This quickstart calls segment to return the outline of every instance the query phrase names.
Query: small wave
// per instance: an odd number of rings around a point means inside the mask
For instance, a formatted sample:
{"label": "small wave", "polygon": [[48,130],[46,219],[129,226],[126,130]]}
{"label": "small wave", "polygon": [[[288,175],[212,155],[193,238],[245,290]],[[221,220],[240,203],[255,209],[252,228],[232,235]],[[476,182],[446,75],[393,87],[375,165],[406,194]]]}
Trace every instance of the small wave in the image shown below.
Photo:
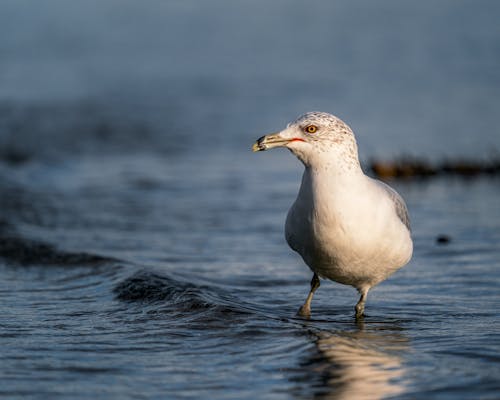
{"label": "small wave", "polygon": [[213,317],[216,319],[222,316],[248,314],[251,312],[240,304],[238,300],[220,288],[186,282],[164,276],[148,271],[140,270],[115,286],[114,291],[117,300],[132,302],[160,303],[165,306],[178,312],[199,311],[209,310],[213,312]]}
{"label": "small wave", "polygon": [[59,266],[64,265],[96,265],[114,261],[113,259],[108,258],[97,255],[81,252],[68,252],[59,250],[52,245],[39,241],[29,239],[7,234],[0,232],[0,258],[17,265],[55,265]]}
{"label": "small wave", "polygon": [[149,302],[168,300],[174,300],[183,301],[187,296],[191,300],[196,297],[198,289],[195,285],[181,282],[165,276],[161,276],[150,272],[143,271],[139,271],[116,286],[114,290],[117,299],[127,301],[151,301]]}

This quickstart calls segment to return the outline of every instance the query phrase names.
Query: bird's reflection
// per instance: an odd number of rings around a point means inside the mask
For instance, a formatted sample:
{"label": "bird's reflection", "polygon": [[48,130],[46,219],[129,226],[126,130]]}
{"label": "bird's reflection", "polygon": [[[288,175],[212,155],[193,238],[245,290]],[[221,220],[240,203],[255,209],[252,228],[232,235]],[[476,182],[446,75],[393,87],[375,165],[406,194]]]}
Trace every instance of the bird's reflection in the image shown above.
{"label": "bird's reflection", "polygon": [[326,399],[380,399],[400,394],[405,391],[406,382],[404,365],[402,360],[403,354],[410,350],[408,340],[397,327],[382,324],[375,327],[366,328],[363,323],[358,323],[358,330],[347,332],[319,332],[316,344],[319,356],[307,363],[313,370],[308,372],[321,377],[321,387],[316,387],[314,391],[317,398]]}

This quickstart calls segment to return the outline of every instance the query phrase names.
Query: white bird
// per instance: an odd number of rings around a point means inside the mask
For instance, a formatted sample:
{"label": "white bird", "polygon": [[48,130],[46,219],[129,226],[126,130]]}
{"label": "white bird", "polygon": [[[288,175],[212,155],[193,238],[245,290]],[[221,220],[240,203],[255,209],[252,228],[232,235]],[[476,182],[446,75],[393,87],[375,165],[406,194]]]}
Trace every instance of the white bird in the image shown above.
{"label": "white bird", "polygon": [[253,146],[253,151],[262,151],[277,147],[286,147],[304,164],[305,168],[299,193],[287,216],[285,227],[285,236],[290,247],[300,254],[313,273],[309,295],[298,312],[299,316],[309,317],[313,294],[320,285],[320,277],[355,287],[361,295],[355,307],[356,319],[363,316],[368,291],[409,262],[413,251],[408,212],[404,201],[397,192],[383,182],[371,178],[364,174],[360,165],[355,137],[348,125],[333,115],[322,112],[308,112],[291,123],[282,131],[260,137]]}

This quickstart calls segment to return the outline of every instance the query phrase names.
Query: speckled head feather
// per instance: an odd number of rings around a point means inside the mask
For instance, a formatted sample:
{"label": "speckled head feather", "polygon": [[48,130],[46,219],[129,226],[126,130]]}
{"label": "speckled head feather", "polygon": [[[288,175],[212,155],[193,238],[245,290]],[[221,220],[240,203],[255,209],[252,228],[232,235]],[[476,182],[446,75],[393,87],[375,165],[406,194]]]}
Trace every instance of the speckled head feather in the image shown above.
{"label": "speckled head feather", "polygon": [[[305,113],[289,124],[286,129],[298,129],[312,147],[308,149],[300,146],[290,146],[289,149],[302,161],[307,165],[311,164],[315,158],[311,151],[316,155],[329,154],[329,160],[323,160],[324,166],[333,165],[332,156],[343,163],[342,169],[359,166],[357,146],[355,137],[350,127],[339,118],[329,113],[315,111]],[[306,128],[311,125],[317,126],[317,131],[311,135],[307,133]]]}
{"label": "speckled head feather", "polygon": [[289,124],[289,126],[294,125],[298,125],[304,127],[310,124],[314,124],[321,128],[325,131],[334,132],[353,135],[352,131],[346,123],[345,123],[339,118],[331,114],[324,112],[314,111],[312,112],[308,112],[300,116],[294,121]]}

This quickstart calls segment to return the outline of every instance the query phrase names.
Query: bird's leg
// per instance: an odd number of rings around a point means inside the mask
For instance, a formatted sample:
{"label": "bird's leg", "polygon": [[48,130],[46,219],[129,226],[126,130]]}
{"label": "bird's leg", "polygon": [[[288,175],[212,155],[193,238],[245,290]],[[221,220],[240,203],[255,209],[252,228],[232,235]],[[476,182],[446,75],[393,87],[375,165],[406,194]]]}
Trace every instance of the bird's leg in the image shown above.
{"label": "bird's leg", "polygon": [[361,295],[359,300],[355,307],[355,311],[356,313],[355,315],[356,319],[362,318],[364,316],[364,312],[365,304],[369,288],[361,288],[363,289],[359,289],[359,291]]}
{"label": "bird's leg", "polygon": [[305,302],[300,308],[297,313],[297,315],[304,317],[310,317],[311,311],[310,307],[314,292],[318,289],[320,285],[320,281],[318,276],[315,272],[311,281],[311,288],[309,293]]}

